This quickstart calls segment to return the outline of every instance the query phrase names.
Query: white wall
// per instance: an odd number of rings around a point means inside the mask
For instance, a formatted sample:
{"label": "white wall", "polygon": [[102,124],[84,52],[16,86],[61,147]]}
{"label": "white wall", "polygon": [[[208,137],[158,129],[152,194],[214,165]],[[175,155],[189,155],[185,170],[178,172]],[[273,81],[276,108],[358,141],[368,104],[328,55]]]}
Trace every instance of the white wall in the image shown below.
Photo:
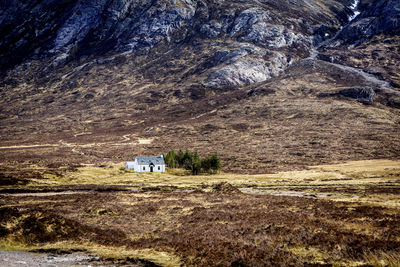
{"label": "white wall", "polygon": [[[136,158],[134,162],[126,162],[125,167],[130,169],[134,169],[135,172],[150,172],[150,167],[147,165],[140,165],[138,164]],[[165,172],[165,165],[155,165],[153,169],[153,172]],[[161,169],[158,169],[159,168]]]}
{"label": "white wall", "polygon": [[125,168],[130,169],[134,169],[135,167],[135,163],[133,162],[126,162],[125,164]]}
{"label": "white wall", "polygon": [[[150,167],[147,165],[135,165],[135,172],[150,172]],[[165,165],[155,165],[153,168],[153,172],[165,172]],[[160,170],[158,169],[160,166]]]}

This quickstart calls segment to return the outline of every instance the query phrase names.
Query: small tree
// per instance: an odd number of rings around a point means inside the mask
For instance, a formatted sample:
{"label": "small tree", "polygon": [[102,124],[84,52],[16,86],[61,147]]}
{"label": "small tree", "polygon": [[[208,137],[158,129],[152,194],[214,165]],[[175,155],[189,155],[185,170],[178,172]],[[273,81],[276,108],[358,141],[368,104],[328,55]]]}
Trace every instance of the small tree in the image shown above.
{"label": "small tree", "polygon": [[203,172],[206,172],[211,173],[211,158],[212,157],[208,156],[207,157],[201,160],[201,170],[202,168]]}
{"label": "small tree", "polygon": [[183,156],[183,167],[187,170],[192,170],[192,166],[194,159],[194,153],[192,153],[187,150],[186,150]]}
{"label": "small tree", "polygon": [[187,170],[190,170],[192,174],[196,175],[202,172],[213,173],[217,173],[221,167],[221,163],[217,153],[213,154],[201,159],[197,152],[191,152],[186,149],[184,153],[181,149],[177,153],[172,150],[167,153],[164,157],[165,162],[168,167],[173,168],[183,168]]}
{"label": "small tree", "polygon": [[196,152],[192,154],[191,171],[193,175],[196,175],[200,173],[201,169],[201,163],[200,158],[197,152]]}
{"label": "small tree", "polygon": [[168,167],[173,168],[177,167],[176,166],[176,155],[174,151],[172,150],[173,151],[169,151],[164,157],[165,163]]}
{"label": "small tree", "polygon": [[176,156],[177,166],[178,167],[182,168],[183,166],[184,168],[184,152],[181,150],[179,150]]}
{"label": "small tree", "polygon": [[218,172],[218,171],[221,167],[221,163],[217,153],[214,153],[211,157],[211,168],[215,174],[216,173]]}

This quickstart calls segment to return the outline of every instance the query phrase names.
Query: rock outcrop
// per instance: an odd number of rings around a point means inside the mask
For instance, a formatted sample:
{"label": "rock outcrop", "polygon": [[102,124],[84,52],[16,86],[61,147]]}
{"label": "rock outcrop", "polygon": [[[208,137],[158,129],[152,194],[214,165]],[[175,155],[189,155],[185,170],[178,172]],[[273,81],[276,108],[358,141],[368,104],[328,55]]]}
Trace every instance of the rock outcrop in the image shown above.
{"label": "rock outcrop", "polygon": [[[1,6],[0,17],[1,27],[0,32],[3,37],[0,43],[0,62],[3,68],[7,67],[6,62],[10,57],[15,62],[33,54],[59,53],[61,52],[69,54],[77,51],[89,53],[96,51],[106,52],[111,50],[120,51],[125,51],[133,49],[150,48],[179,29],[185,28],[185,24],[191,21],[195,13],[196,2],[190,0],[158,1],[145,0],[137,1],[88,0],[84,1],[60,1],[54,0],[38,1],[10,1]],[[16,56],[8,51],[10,47],[22,53]],[[93,49],[93,45],[98,49]]]}
{"label": "rock outcrop", "polygon": [[341,31],[333,45],[336,46],[342,44],[353,44],[357,45],[368,40],[377,35],[383,33],[389,33],[400,34],[400,2],[396,0],[380,0],[378,1],[363,1],[366,3],[361,2],[359,7],[361,11],[359,15],[352,20],[350,24],[346,25]]}
{"label": "rock outcrop", "polygon": [[[207,86],[214,87],[229,85],[234,86],[262,81],[275,76],[292,61],[300,59],[306,55],[312,46],[312,25],[324,21],[328,24],[334,24],[335,20],[328,18],[323,12],[324,8],[308,1],[284,2],[278,0],[270,1],[236,1],[148,0],[135,1],[131,0],[118,1],[112,0],[87,0],[77,1],[36,0],[34,1],[5,1],[0,7],[1,36],[0,45],[0,65],[3,70],[12,68],[15,64],[31,59],[44,59],[53,57],[53,65],[62,67],[68,62],[85,56],[94,57],[110,54],[133,53],[137,51],[147,51],[163,43],[172,47],[201,39],[206,42],[211,42],[219,38],[233,45],[233,50],[227,52],[231,55],[237,53],[237,47],[250,46],[258,51],[241,57],[232,56],[229,61],[219,61],[208,74],[209,79],[204,81]],[[302,13],[307,12],[308,22],[296,17],[300,14],[300,6]],[[335,0],[330,0],[325,3],[327,7],[340,5]]]}
{"label": "rock outcrop", "polygon": [[[252,45],[243,46],[229,50],[216,51],[215,55],[217,63],[224,63],[211,74],[204,85],[207,87],[232,86],[261,82],[276,76],[290,64],[294,58],[301,58],[295,55],[292,59],[287,50],[283,53],[277,51],[292,46],[301,47],[305,50],[309,50],[311,46],[311,37],[305,37],[300,33],[295,34],[292,30],[293,26],[288,28],[280,24],[276,24],[278,20],[275,15],[270,12],[259,7],[252,7],[242,11],[233,21],[230,27],[226,28],[224,34],[228,36],[238,43],[247,43]],[[220,23],[214,23],[215,27],[207,24],[201,28],[202,32],[207,32],[207,36],[213,38],[221,34],[222,28]]]}
{"label": "rock outcrop", "polygon": [[[215,88],[223,86],[239,86],[264,81],[277,76],[291,64],[312,54],[313,45],[333,37],[339,25],[355,13],[354,2],[329,0],[324,2],[299,0],[295,1],[235,1],[151,0],[84,0],[58,1],[54,0],[14,1],[3,1],[0,7],[0,65],[2,70],[10,70],[16,64],[34,59],[39,61],[31,72],[41,73],[48,71],[47,65],[62,69],[70,61],[81,62],[71,70],[62,70],[68,73],[81,70],[82,66],[91,66],[94,58],[97,62],[106,62],[101,57],[108,55],[114,58],[119,55],[135,54],[144,55],[151,52],[152,48],[165,47],[165,51],[175,49],[179,45],[183,50],[202,43],[203,55],[209,50],[208,59],[212,64],[200,66],[190,66],[198,60],[184,62],[189,68],[202,69],[202,75],[198,82],[209,88]],[[361,2],[357,8],[361,13],[350,24],[346,25],[331,45],[335,46],[345,43],[357,44],[379,33],[398,30],[400,3],[395,0],[381,0],[372,2],[366,0]]]}
{"label": "rock outcrop", "polygon": [[253,46],[243,46],[237,49],[217,51],[213,57],[218,64],[217,70],[211,73],[205,85],[207,87],[230,86],[238,86],[240,85],[261,82],[276,76],[288,66],[291,62],[284,54],[277,52],[270,52],[267,60],[265,59],[267,56],[264,50]]}

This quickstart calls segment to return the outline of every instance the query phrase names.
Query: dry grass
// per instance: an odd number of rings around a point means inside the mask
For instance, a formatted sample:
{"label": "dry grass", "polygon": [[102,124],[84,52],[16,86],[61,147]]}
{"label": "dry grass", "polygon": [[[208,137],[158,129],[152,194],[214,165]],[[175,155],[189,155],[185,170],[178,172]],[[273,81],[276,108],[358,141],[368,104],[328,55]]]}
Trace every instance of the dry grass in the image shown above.
{"label": "dry grass", "polygon": [[[397,193],[400,187],[400,162],[395,160],[370,160],[366,161],[352,161],[344,163],[308,167],[305,170],[253,175],[224,173],[213,175],[198,175],[194,176],[184,170],[178,169],[170,169],[165,173],[137,173],[124,169],[123,164],[104,164],[100,166],[84,166],[75,168],[61,167],[51,169],[36,166],[20,167],[16,170],[5,169],[10,181],[22,190],[29,188],[37,190],[55,187],[63,187],[57,191],[72,185],[75,189],[85,188],[75,186],[90,186],[94,185],[107,186],[119,186],[140,189],[151,187],[164,191],[193,189],[205,187],[218,183],[227,182],[237,187],[252,187],[259,188],[252,193],[257,193],[266,189],[265,193],[269,193],[273,190],[282,190],[283,192],[293,190],[304,193],[309,196],[315,195],[338,201],[361,202],[375,205],[398,206],[400,201]],[[25,180],[11,177],[21,177],[22,174]],[[3,189],[10,188],[6,184]]]}
{"label": "dry grass", "polygon": [[[7,203],[7,208],[2,208],[0,225],[9,227],[1,228],[1,247],[10,249],[55,248],[66,250],[74,248],[80,249],[106,257],[118,258],[133,257],[148,260],[164,266],[190,265],[205,266],[218,264],[225,266],[238,264],[253,265],[281,265],[318,264],[355,265],[359,263],[386,262],[395,262],[400,245],[398,208],[375,207],[366,205],[295,197],[273,196],[255,196],[243,194],[224,186],[214,186],[210,192],[166,192],[160,191],[144,192],[109,192],[86,194],[34,196],[22,196],[14,195],[2,196],[1,203]],[[53,200],[51,206],[42,200]]]}
{"label": "dry grass", "polygon": [[108,164],[104,167],[87,166],[68,171],[61,176],[44,172],[42,179],[30,179],[30,185],[41,185],[56,184],[60,185],[81,184],[127,185],[138,186],[146,185],[163,186],[169,185],[176,186],[199,186],[203,184],[211,184],[223,182],[228,182],[236,186],[247,185],[267,186],[276,185],[366,185],[389,182],[395,182],[399,179],[400,173],[400,161],[392,160],[368,160],[366,161],[351,161],[346,163],[327,165],[313,166],[309,167],[305,170],[295,171],[281,172],[273,174],[262,174],[254,175],[223,173],[213,175],[190,175],[186,171],[178,169],[170,169],[165,173],[136,173],[123,168],[123,163],[117,164]]}
{"label": "dry grass", "polygon": [[[55,162],[65,165],[82,162],[99,164],[105,161],[116,163],[142,155],[158,155],[170,150],[186,149],[197,150],[202,156],[219,151],[225,172],[244,173],[270,173],[286,170],[300,170],[307,166],[325,164],[340,161],[386,158],[399,159],[400,142],[398,123],[400,114],[398,109],[387,105],[398,101],[380,93],[376,103],[369,105],[334,94],[344,89],[370,86],[363,78],[320,61],[313,62],[305,61],[294,64],[282,75],[265,82],[233,90],[219,89],[213,90],[199,86],[209,73],[202,68],[213,53],[225,46],[222,39],[220,45],[203,40],[203,45],[195,48],[182,46],[165,56],[166,49],[156,50],[146,58],[132,55],[125,62],[111,62],[109,67],[95,64],[84,71],[85,75],[79,79],[79,86],[65,94],[61,87],[56,97],[51,89],[33,96],[28,94],[35,91],[36,85],[24,95],[15,88],[5,88],[12,104],[3,99],[5,117],[2,121],[5,127],[1,128],[0,155],[7,164],[23,163],[50,164]],[[113,69],[117,67],[127,79],[114,77]],[[174,73],[166,63],[175,63],[180,70]],[[83,97],[88,93],[96,95],[94,99],[88,101]],[[54,97],[54,103],[44,104],[46,97]],[[116,79],[123,84],[116,86],[107,83]],[[197,70],[191,75],[185,62]],[[150,81],[145,77],[160,77]],[[321,97],[330,94],[335,95],[331,97]],[[124,136],[131,138],[130,142]]]}
{"label": "dry grass", "polygon": [[383,267],[383,266],[394,267],[399,266],[400,264],[400,257],[399,253],[388,253],[384,252],[376,253],[372,253],[368,252],[370,253],[365,253],[364,260],[364,261],[367,265]]}
{"label": "dry grass", "polygon": [[81,251],[97,255],[102,258],[112,259],[135,258],[151,262],[161,266],[170,267],[180,266],[183,264],[178,257],[171,253],[161,251],[157,251],[153,249],[140,249],[136,250],[128,249],[125,247],[120,247],[102,246],[95,243],[75,243],[71,241],[66,241],[36,245],[28,245],[9,240],[0,239],[0,249],[11,251],[60,251],[64,252]]}
{"label": "dry grass", "polygon": [[[202,266],[217,265],[228,266],[237,264],[262,265],[332,264],[342,266],[354,266],[365,264],[394,266],[398,263],[400,243],[400,208],[399,161],[373,160],[310,167],[304,170],[260,175],[221,174],[192,176],[183,170],[174,169],[164,173],[136,173],[124,170],[121,164],[106,164],[102,166],[59,167],[47,168],[32,165],[19,170],[28,184],[12,185],[2,185],[1,190],[17,194],[0,194],[0,248],[5,249],[31,249],[35,248],[68,249],[76,248],[97,254],[104,258],[141,258],[164,266],[193,265]],[[234,187],[246,187],[258,194],[243,194]],[[299,196],[270,195],[286,191],[294,192]],[[10,169],[4,169],[11,180],[16,174]],[[66,190],[73,190],[71,194],[62,194]]]}

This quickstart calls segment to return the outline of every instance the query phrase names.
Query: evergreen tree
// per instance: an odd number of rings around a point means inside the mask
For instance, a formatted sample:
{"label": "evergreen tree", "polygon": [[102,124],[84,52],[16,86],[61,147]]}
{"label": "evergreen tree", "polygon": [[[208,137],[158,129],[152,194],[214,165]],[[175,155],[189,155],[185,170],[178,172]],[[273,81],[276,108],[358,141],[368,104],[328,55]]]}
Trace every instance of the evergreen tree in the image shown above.
{"label": "evergreen tree", "polygon": [[221,163],[217,153],[214,153],[211,157],[211,168],[215,174],[221,167]]}
{"label": "evergreen tree", "polygon": [[203,171],[204,172],[210,173],[211,171],[211,158],[212,157],[208,156],[207,157],[201,160],[201,168]]}
{"label": "evergreen tree", "polygon": [[201,163],[200,158],[197,152],[196,152],[192,154],[191,171],[193,175],[196,175],[200,173],[201,169]]}
{"label": "evergreen tree", "polygon": [[193,152],[193,153],[186,149],[184,153],[181,149],[177,153],[172,150],[167,153],[164,157],[165,163],[169,168],[183,168],[187,170],[190,170],[193,175],[196,175],[202,172],[213,173],[217,173],[221,167],[221,163],[217,153],[208,156],[202,159],[197,152]]}
{"label": "evergreen tree", "polygon": [[165,163],[168,167],[173,168],[177,167],[176,166],[176,156],[175,151],[172,150],[167,153],[168,154],[164,156]]}
{"label": "evergreen tree", "polygon": [[186,150],[183,156],[183,164],[182,164],[185,169],[190,170],[192,169],[193,155],[192,153],[187,150]]}
{"label": "evergreen tree", "polygon": [[177,154],[176,161],[177,159],[177,167],[183,168],[184,166],[184,154],[182,150],[180,149]]}

